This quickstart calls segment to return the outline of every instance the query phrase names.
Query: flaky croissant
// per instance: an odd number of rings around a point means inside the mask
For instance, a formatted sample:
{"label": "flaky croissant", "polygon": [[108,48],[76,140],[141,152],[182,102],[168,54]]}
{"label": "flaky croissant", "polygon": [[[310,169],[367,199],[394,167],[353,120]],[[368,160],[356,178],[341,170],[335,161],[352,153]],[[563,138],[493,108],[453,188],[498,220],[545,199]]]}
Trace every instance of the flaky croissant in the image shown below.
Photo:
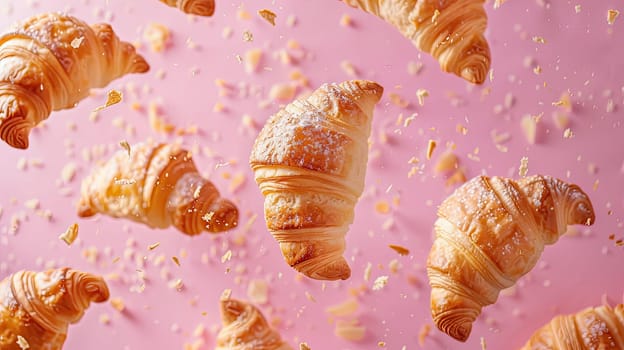
{"label": "flaky croissant", "polygon": [[261,191],[265,198],[264,209],[267,226],[279,244],[283,255],[287,263],[308,277],[326,280],[347,279],[350,275],[350,268],[342,255],[345,249],[345,235],[354,217],[354,208],[363,190],[368,154],[368,143],[374,106],[382,96],[383,88],[375,82],[355,80],[336,84],[325,84],[315,91],[308,97],[296,100],[271,117],[258,136],[252,150],[250,164]]}
{"label": "flaky croissant", "polygon": [[91,302],[103,302],[109,299],[109,289],[102,278],[91,274],[67,268],[42,272],[20,271],[6,278],[0,282],[0,350],[21,350],[26,348],[22,342],[26,342],[30,349],[37,349],[60,350],[67,336],[68,325],[78,323]]}
{"label": "flaky croissant", "polygon": [[200,175],[189,152],[173,144],[153,144],[148,142],[137,144],[131,148],[130,154],[124,150],[118,151],[111,159],[97,167],[82,183],[80,200],[78,204],[78,216],[87,217],[102,213],[113,217],[124,218],[143,223],[153,228],[166,228],[172,225],[185,234],[196,235],[203,231],[220,232],[236,227],[238,222],[238,209],[232,202],[221,197],[214,184]]}
{"label": "flaky croissant", "polygon": [[24,149],[28,147],[30,130],[50,115],[51,111],[72,108],[81,100],[88,96],[90,89],[104,87],[113,80],[129,73],[140,73],[148,71],[148,65],[131,44],[120,41],[109,24],[96,24],[91,26],[72,16],[56,13],[45,13],[28,19],[0,38],[0,138],[13,147]]}
{"label": "flaky croissant", "polygon": [[250,303],[228,298],[229,299],[221,300],[221,314],[223,327],[218,334],[216,339],[217,345],[216,350],[293,350],[292,347],[282,340],[280,334],[275,330],[270,327],[260,310]]}
{"label": "flaky croissant", "polygon": [[162,2],[168,5],[168,6],[175,7],[188,14],[192,14],[200,16],[211,16],[214,14],[215,6],[215,0],[159,0]]}
{"label": "flaky croissant", "polygon": [[620,304],[614,308],[607,305],[596,307],[591,307],[572,315],[561,315],[554,318],[546,325],[534,333],[532,337],[521,350],[590,350],[594,349],[607,350],[617,350],[624,349],[624,305]]}
{"label": "flaky croissant", "polygon": [[589,198],[578,186],[547,176],[536,175],[515,181],[507,178],[478,176],[461,186],[441,204],[435,224],[436,237],[428,258],[427,267],[431,288],[431,307],[433,319],[438,328],[457,340],[464,341],[469,337],[473,323],[483,307],[496,301],[501,290],[509,287],[534,267],[546,245],[555,243],[561,235],[565,233],[568,225],[577,224],[591,225],[596,218]]}
{"label": "flaky croissant", "polygon": [[347,4],[377,16],[394,26],[420,50],[430,54],[437,59],[443,71],[453,73],[472,83],[483,83],[490,68],[490,49],[484,35],[487,24],[487,17],[484,7],[484,0],[451,0],[443,1],[421,0],[342,0]]}

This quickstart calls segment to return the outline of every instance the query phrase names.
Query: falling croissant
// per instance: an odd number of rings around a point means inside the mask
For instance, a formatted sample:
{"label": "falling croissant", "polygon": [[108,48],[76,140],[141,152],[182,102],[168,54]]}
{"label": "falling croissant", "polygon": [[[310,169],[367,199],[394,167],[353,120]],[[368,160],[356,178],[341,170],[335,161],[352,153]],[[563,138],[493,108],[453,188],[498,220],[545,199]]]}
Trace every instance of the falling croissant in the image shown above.
{"label": "falling croissant", "polygon": [[172,225],[185,234],[195,235],[205,231],[216,233],[236,227],[238,222],[238,210],[232,202],[221,197],[213,183],[203,178],[199,173],[189,152],[173,144],[153,144],[148,142],[135,145],[127,151],[121,149],[108,161],[97,168],[83,181],[81,189],[81,198],[78,204],[78,216],[87,217],[100,213],[119,218],[125,218],[143,223],[154,228],[166,228]]}
{"label": "falling croissant", "polygon": [[418,0],[342,0],[347,4],[377,16],[394,26],[419,49],[430,54],[437,59],[443,71],[453,73],[472,83],[483,84],[490,67],[490,52],[488,43],[484,36],[487,25],[487,17],[484,7],[484,0],[456,0],[440,1]]}
{"label": "falling croissant", "polygon": [[0,138],[15,148],[28,149],[30,130],[48,117],[52,111],[71,108],[88,95],[91,88],[100,88],[106,86],[113,80],[129,73],[140,73],[148,71],[148,65],[131,44],[120,41],[109,24],[96,24],[91,26],[72,16],[55,13],[46,13],[31,18],[22,23],[0,38]]}
{"label": "falling croissant", "polygon": [[282,340],[280,334],[275,330],[270,327],[260,310],[251,304],[241,301],[229,298],[221,301],[221,314],[223,326],[216,339],[217,345],[216,350],[249,350],[253,349],[272,350],[293,350],[292,347]]}
{"label": "falling croissant", "polygon": [[261,191],[265,198],[264,209],[267,226],[279,244],[283,255],[287,263],[310,278],[325,280],[347,279],[350,275],[350,269],[343,255],[345,248],[345,235],[354,218],[354,207],[363,191],[368,153],[368,143],[374,106],[382,96],[383,88],[375,82],[355,80],[336,84],[325,84],[315,91],[308,97],[296,100],[271,117],[258,136],[251,154],[250,163]]}
{"label": "falling croissant", "polygon": [[624,305],[620,304],[615,309],[607,305],[596,307],[591,307],[572,315],[561,315],[556,317],[534,334],[522,350],[562,350],[573,349],[577,350],[608,349],[617,350],[624,349]]}
{"label": "falling croissant", "polygon": [[109,289],[102,278],[91,274],[67,268],[42,272],[20,271],[4,279],[0,284],[0,350],[16,350],[25,349],[24,344],[28,344],[29,349],[61,350],[67,335],[68,325],[78,323],[91,302],[101,303],[109,299]]}
{"label": "falling croissant", "polygon": [[589,225],[594,224],[595,216],[590,199],[578,186],[547,176],[536,175],[515,181],[507,178],[478,176],[461,186],[441,204],[435,226],[436,237],[426,263],[431,287],[431,308],[434,322],[439,329],[457,340],[466,341],[470,334],[473,322],[478,316],[484,306],[495,303],[501,290],[509,287],[534,267],[546,245],[553,244],[565,233],[568,225],[578,224]]}
{"label": "falling croissant", "polygon": [[159,0],[171,7],[175,7],[188,14],[192,14],[200,16],[211,16],[214,14],[215,6],[215,0]]}

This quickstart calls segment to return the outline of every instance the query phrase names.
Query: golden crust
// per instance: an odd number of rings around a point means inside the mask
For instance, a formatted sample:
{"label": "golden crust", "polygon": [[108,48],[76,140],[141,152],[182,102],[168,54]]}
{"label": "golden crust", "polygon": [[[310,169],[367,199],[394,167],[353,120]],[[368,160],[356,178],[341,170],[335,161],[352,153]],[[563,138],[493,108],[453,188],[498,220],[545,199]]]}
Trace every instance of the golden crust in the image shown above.
{"label": "golden crust", "polygon": [[342,255],[345,248],[344,237],[353,218],[354,207],[363,190],[368,152],[367,142],[370,132],[373,109],[383,93],[383,88],[374,82],[354,80],[338,84],[325,84],[306,98],[294,101],[269,119],[257,138],[251,153],[250,162],[257,182],[265,198],[265,217],[268,227],[278,242],[287,263],[309,277],[316,279],[347,279],[350,275],[350,269]]}
{"label": "golden crust", "polygon": [[592,206],[588,197],[579,187],[548,176],[537,175],[517,181],[504,178],[479,176],[464,184],[442,203],[438,212],[439,217],[435,224],[436,237],[429,255],[427,266],[431,287],[431,307],[434,321],[440,329],[458,340],[465,341],[469,336],[472,323],[480,313],[482,307],[494,303],[500,291],[513,285],[517,279],[527,273],[534,267],[542,252],[545,245],[554,243],[566,230],[568,224],[592,224],[595,218]]}
{"label": "golden crust", "polygon": [[175,7],[188,14],[192,14],[200,16],[211,16],[214,14],[215,6],[215,0],[159,0],[162,2],[168,5],[168,6]]}

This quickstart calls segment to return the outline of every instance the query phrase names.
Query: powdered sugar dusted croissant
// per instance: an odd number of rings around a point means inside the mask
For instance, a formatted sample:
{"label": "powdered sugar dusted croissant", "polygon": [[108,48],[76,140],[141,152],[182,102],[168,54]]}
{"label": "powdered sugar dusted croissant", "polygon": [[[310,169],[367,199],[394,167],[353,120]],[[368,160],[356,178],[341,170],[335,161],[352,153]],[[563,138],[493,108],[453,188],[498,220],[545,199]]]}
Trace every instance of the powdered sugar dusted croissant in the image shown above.
{"label": "powdered sugar dusted croissant", "polygon": [[417,48],[434,56],[438,61],[443,71],[453,73],[473,83],[483,83],[490,68],[490,50],[484,35],[487,24],[487,17],[484,7],[484,0],[450,0],[442,1],[420,0],[343,0],[344,2],[381,18],[395,27],[406,37],[412,41]]}
{"label": "powdered sugar dusted croissant", "polygon": [[215,350],[249,350],[253,349],[270,350],[293,350],[291,346],[284,342],[278,332],[270,327],[266,320],[258,308],[249,303],[233,299],[221,300],[221,312],[223,327],[217,336],[217,346]]}
{"label": "powdered sugar dusted croissant", "polygon": [[42,272],[20,271],[6,278],[0,282],[0,350],[22,350],[18,343],[18,335],[29,344],[30,349],[37,349],[60,350],[67,336],[68,325],[78,323],[91,302],[103,302],[109,299],[109,289],[102,278],[91,274],[67,268]]}
{"label": "powdered sugar dusted croissant", "polygon": [[536,332],[521,350],[590,350],[594,349],[609,350],[615,350],[624,349],[624,305],[620,304],[614,308],[607,305],[596,307],[591,307],[572,315],[561,315],[554,318],[546,325]]}
{"label": "powdered sugar dusted croissant", "polygon": [[515,181],[507,178],[478,176],[461,186],[441,204],[435,225],[436,237],[428,258],[427,267],[431,288],[431,306],[433,319],[439,329],[460,341],[465,341],[471,332],[472,324],[484,306],[495,303],[500,291],[511,286],[534,267],[546,245],[555,243],[561,235],[565,233],[568,225],[578,224],[591,225],[596,218],[589,198],[578,186],[547,176],[536,175]]}
{"label": "powdered sugar dusted croissant", "polygon": [[220,232],[236,227],[238,222],[238,210],[232,202],[221,197],[214,184],[200,175],[189,152],[173,144],[154,144],[147,142],[131,147],[130,156],[124,149],[117,152],[110,160],[93,170],[92,174],[83,180],[81,191],[81,198],[78,205],[78,216],[86,217],[101,213],[114,217],[120,217],[144,223],[153,228],[166,228],[172,225],[185,234],[194,235],[203,231]]}
{"label": "powdered sugar dusted croissant", "polygon": [[308,97],[296,100],[271,117],[258,136],[251,154],[250,163],[261,191],[265,197],[264,208],[267,227],[279,243],[283,256],[288,264],[309,277],[326,280],[345,279],[350,276],[350,269],[343,255],[345,248],[345,235],[354,217],[354,208],[363,190],[368,156],[368,143],[374,106],[382,96],[383,88],[375,82],[356,80],[335,84],[325,84],[315,91]]}
{"label": "powdered sugar dusted croissant", "polygon": [[162,2],[168,5],[168,6],[175,7],[188,14],[192,14],[202,16],[211,16],[214,14],[215,4],[215,0],[159,0]]}
{"label": "powdered sugar dusted croissant", "polygon": [[104,87],[113,80],[129,73],[144,73],[150,68],[145,60],[137,53],[131,44],[120,41],[109,24],[96,24],[91,26],[72,16],[56,13],[45,13],[28,19],[0,38],[0,138],[13,147],[24,149],[28,147],[30,130],[50,115],[51,111],[72,108],[81,100],[88,96],[90,89]]}

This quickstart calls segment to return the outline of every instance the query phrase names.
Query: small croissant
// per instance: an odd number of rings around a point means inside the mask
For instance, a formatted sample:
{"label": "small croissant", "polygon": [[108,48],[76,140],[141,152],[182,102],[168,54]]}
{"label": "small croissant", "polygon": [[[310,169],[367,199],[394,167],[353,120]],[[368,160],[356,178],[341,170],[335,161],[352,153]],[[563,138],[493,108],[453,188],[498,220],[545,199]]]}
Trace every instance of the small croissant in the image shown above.
{"label": "small croissant", "polygon": [[26,341],[30,349],[61,350],[67,336],[68,325],[78,323],[91,302],[101,303],[109,299],[109,289],[101,277],[68,268],[63,268],[44,272],[20,271],[6,278],[0,282],[0,350],[20,350],[26,348],[17,344]]}
{"label": "small croissant", "polygon": [[354,217],[354,208],[363,191],[368,155],[368,144],[374,107],[381,97],[384,89],[375,82],[356,80],[335,84],[325,84],[308,96],[294,101],[269,119],[257,138],[251,153],[250,164],[260,189],[265,198],[264,209],[267,226],[279,244],[286,262],[300,272],[313,279],[327,280],[346,279],[350,276],[350,269],[343,255],[345,248],[345,236]]}
{"label": "small croissant", "polygon": [[192,14],[200,16],[211,16],[214,14],[215,6],[215,0],[159,0],[171,7],[175,7],[179,9],[183,12],[188,14]]}
{"label": "small croissant", "polygon": [[221,197],[214,184],[200,175],[189,152],[173,144],[153,144],[149,142],[138,144],[127,150],[120,150],[109,160],[92,171],[90,175],[83,180],[81,190],[81,197],[78,204],[78,216],[87,217],[100,213],[119,218],[124,218],[143,223],[153,228],[166,228],[172,225],[185,234],[195,235],[205,231],[216,233],[235,228],[238,223],[238,209],[232,202]]}
{"label": "small croissant", "polygon": [[459,341],[466,341],[470,334],[473,322],[478,316],[484,306],[495,303],[501,290],[509,287],[534,267],[540,257],[545,245],[553,244],[566,232],[567,226],[576,224],[591,225],[596,218],[589,197],[577,186],[552,177],[537,175],[515,181],[508,178],[479,176],[461,186],[440,205],[435,226],[436,237],[427,260],[427,270],[431,287],[431,309],[434,322],[439,329]]}
{"label": "small croissant", "polygon": [[484,7],[484,0],[450,0],[442,1],[420,0],[342,0],[347,4],[377,16],[394,26],[420,50],[430,54],[437,59],[443,71],[453,73],[472,83],[483,84],[490,67],[490,49],[484,35],[487,25],[487,17]]}
{"label": "small croissant", "polygon": [[532,337],[521,350],[566,350],[570,349],[579,350],[590,350],[594,349],[607,350],[619,350],[624,349],[624,305],[621,304],[613,308],[608,305],[597,307],[591,307],[572,315],[561,315],[554,318],[546,325],[534,333]]}
{"label": "small croissant", "polygon": [[89,95],[89,89],[105,87],[113,80],[129,73],[142,73],[149,70],[149,66],[142,56],[138,55],[131,44],[120,41],[109,24],[97,24],[90,26],[75,17],[58,13],[45,13],[28,19],[0,38],[0,138],[13,147],[23,149],[28,148],[30,130],[44,120],[48,118],[52,111],[72,108],[80,101]]}
{"label": "small croissant", "polygon": [[216,350],[293,350],[293,348],[281,339],[280,334],[275,330],[271,328],[258,308],[249,303],[233,299],[221,300],[221,314],[223,327],[218,334],[216,339],[217,345]]}

